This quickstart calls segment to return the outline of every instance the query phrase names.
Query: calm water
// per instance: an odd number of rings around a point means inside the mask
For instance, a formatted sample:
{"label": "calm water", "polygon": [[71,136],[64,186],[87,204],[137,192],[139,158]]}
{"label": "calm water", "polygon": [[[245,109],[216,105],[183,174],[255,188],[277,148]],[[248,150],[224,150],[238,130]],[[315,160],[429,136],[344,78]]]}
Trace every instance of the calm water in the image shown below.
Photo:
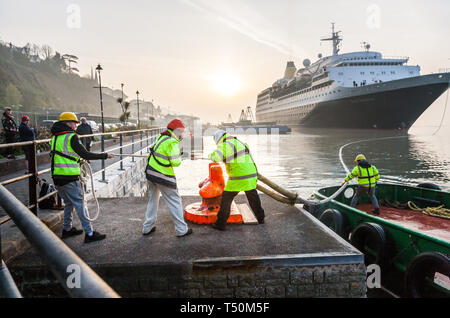
{"label": "calm water", "polygon": [[[248,143],[255,159],[260,173],[287,188],[297,191],[303,196],[308,196],[315,190],[321,187],[340,184],[346,175],[345,171],[339,159],[339,151],[340,147],[350,142],[369,139],[373,140],[352,144],[343,149],[343,159],[349,170],[353,169],[355,156],[360,153],[365,154],[369,161],[377,167],[381,174],[381,181],[393,183],[416,185],[422,182],[432,182],[438,185],[445,191],[450,191],[450,145],[444,133],[432,137],[433,129],[423,129],[409,134],[393,131],[370,131],[307,129],[294,131],[290,134],[277,136],[245,135],[237,136],[242,140]],[[198,183],[208,175],[207,160],[198,160],[194,161],[186,160],[176,171],[179,186],[181,194],[198,194]],[[204,137],[204,157],[213,150],[215,145],[211,137]],[[385,138],[397,135],[398,138],[379,140],[375,138]]]}

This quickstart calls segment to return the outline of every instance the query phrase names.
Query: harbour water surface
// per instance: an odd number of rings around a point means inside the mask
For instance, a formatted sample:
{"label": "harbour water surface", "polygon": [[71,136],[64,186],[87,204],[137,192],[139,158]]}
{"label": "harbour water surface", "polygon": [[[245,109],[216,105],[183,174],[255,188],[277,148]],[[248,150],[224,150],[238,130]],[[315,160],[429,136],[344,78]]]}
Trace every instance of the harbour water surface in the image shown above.
{"label": "harbour water surface", "polygon": [[[339,157],[339,150],[343,145],[360,140],[369,140],[350,144],[342,149],[342,159],[350,171],[354,166],[353,160],[357,154],[361,153],[365,154],[369,162],[377,167],[381,175],[381,182],[397,183],[411,185],[416,185],[423,182],[431,182],[436,184],[446,191],[450,191],[450,145],[445,134],[437,134],[433,136],[434,129],[417,129],[409,133],[397,131],[366,131],[345,130],[301,129],[286,135],[241,135],[237,137],[249,145],[258,167],[259,172],[282,186],[298,192],[303,196],[308,196],[321,187],[336,185],[340,184],[347,175]],[[208,175],[208,160],[185,160],[180,167],[176,169],[179,189],[181,194],[198,194],[198,183]],[[207,157],[208,153],[214,150],[215,146],[212,136],[205,136],[203,157]]]}

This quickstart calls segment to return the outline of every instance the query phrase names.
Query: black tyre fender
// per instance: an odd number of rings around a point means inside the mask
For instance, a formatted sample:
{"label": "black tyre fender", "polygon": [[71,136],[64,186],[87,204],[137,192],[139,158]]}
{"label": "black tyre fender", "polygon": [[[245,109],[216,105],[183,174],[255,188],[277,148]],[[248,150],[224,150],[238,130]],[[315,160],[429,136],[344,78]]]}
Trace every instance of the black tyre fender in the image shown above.
{"label": "black tyre fender", "polygon": [[320,215],[319,220],[324,224],[331,229],[340,236],[347,240],[349,235],[348,225],[348,221],[346,216],[338,210],[334,209],[327,209]]}
{"label": "black tyre fender", "polygon": [[424,252],[414,257],[412,261],[408,265],[405,276],[405,289],[407,297],[415,298],[432,297],[449,297],[449,295],[432,295],[429,293],[425,292],[426,286],[426,281],[427,277],[433,281],[436,271],[450,278],[450,258],[442,253],[436,252]]}
{"label": "black tyre fender", "polygon": [[420,183],[422,184],[418,184],[417,187],[425,188],[429,189],[440,190],[442,189],[437,185],[432,183]]}
{"label": "black tyre fender", "polygon": [[[378,224],[368,222],[359,224],[352,232],[350,242],[355,247],[365,255],[365,259],[366,265],[373,264],[383,265],[385,261],[388,254],[388,239],[387,234],[382,226]],[[368,254],[365,247],[368,241],[375,245],[376,249],[376,256],[374,257]]]}

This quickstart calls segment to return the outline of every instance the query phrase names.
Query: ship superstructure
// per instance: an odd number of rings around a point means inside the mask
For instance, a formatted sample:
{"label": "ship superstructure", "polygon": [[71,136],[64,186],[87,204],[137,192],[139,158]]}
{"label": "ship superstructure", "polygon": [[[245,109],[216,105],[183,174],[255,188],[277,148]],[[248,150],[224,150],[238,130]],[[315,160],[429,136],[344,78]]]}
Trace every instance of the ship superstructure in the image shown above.
{"label": "ship superstructure", "polygon": [[407,65],[408,57],[383,57],[381,53],[371,51],[369,43],[363,43],[364,51],[339,54],[341,41],[340,31],[335,32],[333,23],[331,37],[322,39],[322,41],[333,41],[333,55],[324,57],[319,54],[316,62],[312,63],[307,58],[303,62],[303,67],[297,70],[293,61],[287,62],[284,77],[278,80],[270,87],[258,94],[256,108],[256,121],[274,121],[278,124],[299,125],[313,127],[408,129],[423,112],[449,87],[449,73],[430,74],[421,76],[419,66]]}

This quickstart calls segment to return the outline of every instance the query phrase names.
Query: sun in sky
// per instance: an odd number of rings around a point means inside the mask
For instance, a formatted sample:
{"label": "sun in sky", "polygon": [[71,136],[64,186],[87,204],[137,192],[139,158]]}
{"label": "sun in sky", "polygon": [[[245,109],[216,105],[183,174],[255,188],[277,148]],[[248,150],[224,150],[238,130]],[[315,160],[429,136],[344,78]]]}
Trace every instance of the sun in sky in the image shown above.
{"label": "sun in sky", "polygon": [[239,77],[234,73],[230,71],[220,71],[210,77],[211,82],[213,87],[215,91],[221,95],[229,97],[234,96],[240,90],[241,86],[241,81]]}

